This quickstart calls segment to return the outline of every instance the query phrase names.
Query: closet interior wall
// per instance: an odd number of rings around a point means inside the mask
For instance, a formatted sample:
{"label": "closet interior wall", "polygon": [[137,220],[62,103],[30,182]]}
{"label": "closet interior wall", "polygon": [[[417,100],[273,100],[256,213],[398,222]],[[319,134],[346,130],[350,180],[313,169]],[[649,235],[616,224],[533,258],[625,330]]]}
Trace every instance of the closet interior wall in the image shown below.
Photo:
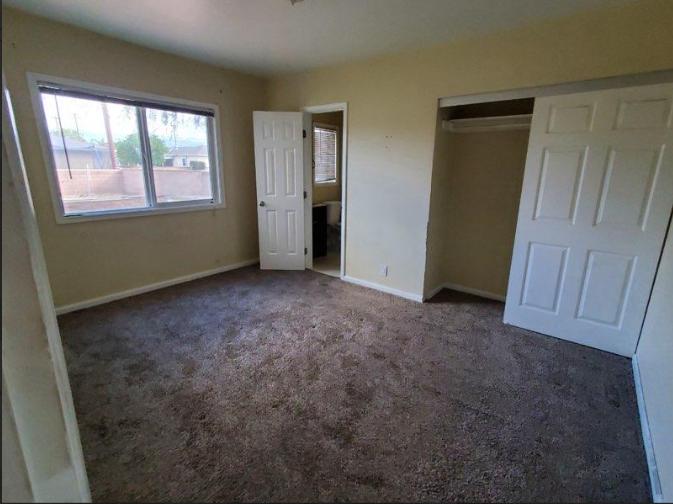
{"label": "closet interior wall", "polygon": [[432,295],[440,286],[455,287],[497,298],[505,299],[529,134],[529,129],[493,129],[476,132],[451,132],[446,129],[447,120],[481,117],[519,116],[532,113],[533,99],[525,99],[452,107],[438,110],[428,236],[428,250],[425,289],[426,296]]}

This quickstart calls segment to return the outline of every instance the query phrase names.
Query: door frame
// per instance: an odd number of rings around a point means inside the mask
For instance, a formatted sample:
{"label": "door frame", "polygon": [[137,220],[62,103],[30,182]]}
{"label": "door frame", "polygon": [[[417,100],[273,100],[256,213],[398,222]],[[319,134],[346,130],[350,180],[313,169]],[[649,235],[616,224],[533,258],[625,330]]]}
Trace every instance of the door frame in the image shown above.
{"label": "door frame", "polygon": [[308,251],[305,258],[305,267],[313,270],[312,239],[312,211],[313,177],[312,162],[313,158],[312,147],[312,121],[313,114],[336,112],[343,112],[341,132],[342,137],[341,160],[341,232],[340,255],[340,277],[342,281],[346,274],[346,249],[347,227],[347,197],[348,135],[348,102],[337,102],[328,104],[303,107],[302,111],[305,115],[304,126],[307,132],[307,137],[304,146],[304,182],[306,194],[304,207],[305,223],[304,233],[305,237],[305,246]]}
{"label": "door frame", "polygon": [[619,76],[587,80],[571,81],[562,83],[520,88],[515,88],[474,94],[447,96],[438,98],[438,108],[487,102],[494,102],[525,98],[533,98],[593,91],[673,82],[673,70],[662,70],[636,74],[628,74]]}
{"label": "door frame", "polygon": [[[2,168],[8,170],[17,197],[22,226],[28,243],[31,267],[49,353],[51,368],[51,376],[57,392],[61,408],[60,415],[63,422],[63,432],[69,457],[70,470],[47,478],[32,450],[26,450],[32,441],[45,435],[41,424],[28,424],[15,416],[18,409],[25,410],[27,406],[19,400],[30,379],[27,374],[25,378],[6,375],[4,361],[13,357],[5,352],[3,327],[3,409],[8,406],[8,415],[12,419],[19,438],[19,448],[25,464],[32,497],[37,501],[47,498],[66,494],[76,496],[80,502],[91,502],[91,495],[67,367],[41,241],[32,197],[29,185],[10,92],[7,85],[4,67],[2,73],[2,141],[6,151],[8,166]],[[36,366],[43,363],[36,361],[23,364]]]}

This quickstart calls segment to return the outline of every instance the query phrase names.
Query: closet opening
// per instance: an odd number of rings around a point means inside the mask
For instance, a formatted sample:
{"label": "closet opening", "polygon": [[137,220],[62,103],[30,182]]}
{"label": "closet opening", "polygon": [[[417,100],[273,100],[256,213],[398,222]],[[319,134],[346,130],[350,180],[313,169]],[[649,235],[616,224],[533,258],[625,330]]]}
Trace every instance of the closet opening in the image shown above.
{"label": "closet opening", "polygon": [[534,97],[441,107],[438,111],[432,186],[430,226],[428,244],[428,266],[426,274],[426,298],[430,298],[444,287],[501,301],[505,300],[527,152]]}

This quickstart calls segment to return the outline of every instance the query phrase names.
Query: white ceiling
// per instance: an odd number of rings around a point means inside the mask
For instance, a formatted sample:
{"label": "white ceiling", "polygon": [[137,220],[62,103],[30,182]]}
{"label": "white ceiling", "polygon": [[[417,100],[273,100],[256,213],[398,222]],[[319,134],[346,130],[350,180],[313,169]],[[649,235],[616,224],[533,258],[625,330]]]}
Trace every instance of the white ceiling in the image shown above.
{"label": "white ceiling", "polygon": [[297,71],[437,44],[461,38],[499,31],[542,19],[566,16],[580,11],[623,4],[631,0],[302,0],[292,5],[290,0],[3,0],[4,4],[131,42],[213,64],[262,75]]}

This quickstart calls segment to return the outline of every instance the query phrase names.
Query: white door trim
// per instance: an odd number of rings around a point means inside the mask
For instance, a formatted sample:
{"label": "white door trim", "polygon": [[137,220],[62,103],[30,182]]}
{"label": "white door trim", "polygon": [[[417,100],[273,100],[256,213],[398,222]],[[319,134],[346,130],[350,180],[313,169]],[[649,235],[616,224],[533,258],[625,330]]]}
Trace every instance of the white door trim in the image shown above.
{"label": "white door trim", "polygon": [[635,74],[630,74],[613,77],[567,82],[542,86],[519,88],[482,93],[444,97],[439,98],[439,108],[454,106],[497,101],[504,101],[516,99],[559,95],[600,90],[664,83],[673,81],[673,70],[664,70]]}
{"label": "white door trim", "polygon": [[[55,496],[58,488],[65,490],[67,485],[77,485],[71,495],[77,495],[80,502],[91,502],[91,497],[69,379],[48,276],[31,194],[26,175],[24,163],[9,94],[3,68],[2,77],[2,140],[6,147],[9,167],[20,207],[22,223],[25,228],[30,254],[30,260],[52,364],[55,383],[59,397],[65,430],[65,435],[74,477],[70,482],[68,473],[60,473],[46,480],[37,476],[32,468],[37,462],[30,452],[22,448],[33,495],[38,502]],[[23,445],[29,437],[33,442],[40,432],[26,431],[17,423],[19,442]],[[3,381],[6,385],[10,404],[12,403],[13,383],[5,378],[3,370]],[[3,350],[3,368],[5,355]]]}
{"label": "white door trim", "polygon": [[[341,135],[342,133],[341,172],[341,238],[340,261],[340,278],[343,280],[346,275],[346,249],[347,227],[347,200],[348,132],[348,102],[340,102],[328,104],[303,107],[302,111],[311,114],[334,112],[340,111],[343,113]],[[310,224],[305,226],[305,242],[309,252],[306,258],[306,267],[312,269],[313,265],[312,256],[312,191],[313,185],[311,165],[311,160],[312,156],[305,156],[304,168],[305,174],[307,196],[305,204],[305,215],[308,215],[310,219]],[[305,142],[311,150],[311,142]],[[307,137],[311,132],[307,131]]]}

